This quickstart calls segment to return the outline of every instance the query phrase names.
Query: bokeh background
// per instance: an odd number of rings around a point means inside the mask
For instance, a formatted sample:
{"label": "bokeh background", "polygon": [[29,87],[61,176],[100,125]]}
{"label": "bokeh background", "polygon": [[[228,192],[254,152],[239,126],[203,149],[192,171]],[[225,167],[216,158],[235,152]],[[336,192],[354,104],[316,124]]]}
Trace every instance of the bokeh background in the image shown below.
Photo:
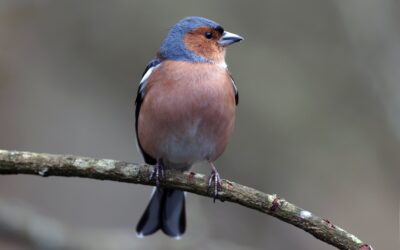
{"label": "bokeh background", "polygon": [[[134,119],[134,101],[137,85],[146,64],[155,54],[169,27],[185,16],[198,15],[216,20],[228,30],[246,37],[245,41],[229,48],[227,60],[240,92],[236,131],[228,148],[217,163],[221,176],[269,193],[276,193],[290,201],[338,224],[380,250],[399,249],[400,135],[400,2],[394,0],[264,1],[162,1],[0,0],[0,148],[62,154],[69,154],[143,162],[135,146]],[[151,188],[146,186],[73,178],[21,176],[0,176],[0,249],[300,249],[334,249],[297,228],[265,215],[234,204],[217,202],[213,204],[211,199],[188,194],[187,199],[188,230],[181,241],[171,240],[160,233],[144,239],[136,239],[134,227],[147,203]],[[199,167],[195,170],[209,174],[209,167]]]}

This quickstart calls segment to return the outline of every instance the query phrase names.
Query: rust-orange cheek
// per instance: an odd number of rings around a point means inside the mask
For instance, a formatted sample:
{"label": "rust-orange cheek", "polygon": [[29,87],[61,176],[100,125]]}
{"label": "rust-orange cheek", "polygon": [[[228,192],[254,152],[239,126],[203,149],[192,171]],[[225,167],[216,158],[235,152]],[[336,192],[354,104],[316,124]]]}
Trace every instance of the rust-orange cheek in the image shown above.
{"label": "rust-orange cheek", "polygon": [[[203,57],[214,62],[220,62],[224,60],[224,48],[219,46],[217,42],[218,38],[218,34],[208,28],[199,28],[193,32],[187,33],[184,37],[184,43],[187,49],[195,53],[195,54]],[[214,34],[214,38],[210,39],[205,38],[204,33],[207,32],[211,32]]]}

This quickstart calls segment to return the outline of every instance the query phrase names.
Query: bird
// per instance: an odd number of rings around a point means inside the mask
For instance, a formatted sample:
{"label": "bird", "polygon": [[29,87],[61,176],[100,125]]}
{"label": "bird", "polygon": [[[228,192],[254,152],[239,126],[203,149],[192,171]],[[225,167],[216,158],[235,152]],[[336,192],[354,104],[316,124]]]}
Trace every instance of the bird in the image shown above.
{"label": "bird", "polygon": [[155,57],[149,63],[145,69],[137,91],[135,115],[135,128],[138,147],[146,164],[153,165],[154,169],[149,177],[156,180],[156,185],[148,205],[137,225],[136,230],[138,238],[150,235],[160,230],[168,236],[179,239],[186,229],[185,195],[183,191],[167,188],[160,186],[165,170],[171,169],[181,171],[188,171],[194,163],[208,163],[211,167],[211,173],[208,184],[214,197],[214,203],[221,186],[220,176],[214,164],[217,158],[224,152],[234,128],[236,110],[239,99],[237,88],[225,61],[226,47],[244,39],[240,36],[225,30],[219,23],[203,17],[191,16],[178,21],[169,31]]}

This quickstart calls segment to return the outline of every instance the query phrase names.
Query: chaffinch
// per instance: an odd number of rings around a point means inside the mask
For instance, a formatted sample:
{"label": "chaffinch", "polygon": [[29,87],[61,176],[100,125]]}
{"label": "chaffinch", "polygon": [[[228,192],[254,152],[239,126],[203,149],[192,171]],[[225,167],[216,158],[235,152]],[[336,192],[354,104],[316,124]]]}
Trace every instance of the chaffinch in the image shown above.
{"label": "chaffinch", "polygon": [[213,163],[224,151],[234,127],[236,106],[238,102],[238,91],[226,65],[225,58],[226,47],[244,39],[240,36],[226,31],[217,23],[203,17],[186,17],[172,27],[162,44],[156,57],[149,63],[144,72],[138,88],[136,103],[136,133],[138,145],[146,163],[155,166],[154,171],[150,178],[155,178],[157,186],[148,205],[137,226],[137,236],[143,236],[150,235],[160,229],[168,236],[179,238],[184,232],[186,227],[185,208],[185,197],[183,191],[159,187],[159,182],[162,178],[164,169],[188,170],[195,162],[208,162],[212,170],[209,180],[209,186],[213,188],[214,200],[220,188],[220,177]]}

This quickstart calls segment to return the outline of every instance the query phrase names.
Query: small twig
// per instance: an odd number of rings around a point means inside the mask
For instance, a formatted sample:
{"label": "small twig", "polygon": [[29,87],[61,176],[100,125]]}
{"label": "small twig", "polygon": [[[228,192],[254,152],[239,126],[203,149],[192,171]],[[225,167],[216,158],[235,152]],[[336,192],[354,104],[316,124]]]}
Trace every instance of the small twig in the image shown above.
{"label": "small twig", "polygon": [[[14,151],[0,150],[0,175],[17,174],[27,174],[45,176],[81,177],[94,179],[115,181],[155,186],[155,181],[148,178],[154,168],[151,166],[107,159],[98,159],[68,155],[56,155],[35,153]],[[356,237],[325,219],[321,219],[310,212],[298,207],[275,195],[266,194],[252,188],[248,187],[226,180],[222,180],[222,189],[218,194],[218,198],[223,201],[233,202],[275,217],[302,229],[317,238],[340,249],[359,250],[372,250],[372,247],[364,243]],[[165,172],[165,177],[160,184],[163,187],[179,189],[200,195],[212,197],[207,184],[208,180],[205,175],[189,172],[183,173],[169,170]]]}

